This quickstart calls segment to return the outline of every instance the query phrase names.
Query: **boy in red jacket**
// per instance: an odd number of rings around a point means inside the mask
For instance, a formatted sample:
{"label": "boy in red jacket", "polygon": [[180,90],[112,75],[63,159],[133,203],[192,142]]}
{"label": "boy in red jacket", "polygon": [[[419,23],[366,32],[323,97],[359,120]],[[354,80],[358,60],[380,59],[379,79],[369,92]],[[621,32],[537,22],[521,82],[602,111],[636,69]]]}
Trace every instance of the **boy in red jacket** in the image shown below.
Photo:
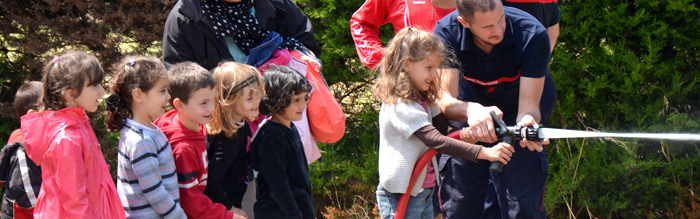
{"label": "boy in red jacket", "polygon": [[[2,208],[2,212],[0,219],[12,218],[19,219],[32,219],[34,210],[41,185],[41,170],[26,154],[23,142],[23,135],[21,129],[16,129],[11,134],[7,143],[0,152],[0,185],[7,185],[3,193]],[[16,92],[14,105],[17,116],[21,117],[29,113],[38,111],[37,104],[43,89],[43,83],[38,81],[31,81],[22,85]]]}
{"label": "boy in red jacket", "polygon": [[206,145],[206,124],[210,121],[214,108],[215,82],[212,76],[207,70],[192,62],[185,62],[174,65],[168,72],[169,84],[169,91],[171,95],[171,105],[175,109],[168,112],[154,122],[167,137],[172,147],[179,187],[181,205],[188,218],[206,218],[227,219],[231,218],[242,219],[248,217],[243,211],[237,208],[228,209],[222,204],[212,202],[204,193],[207,184],[208,172],[208,165]]}

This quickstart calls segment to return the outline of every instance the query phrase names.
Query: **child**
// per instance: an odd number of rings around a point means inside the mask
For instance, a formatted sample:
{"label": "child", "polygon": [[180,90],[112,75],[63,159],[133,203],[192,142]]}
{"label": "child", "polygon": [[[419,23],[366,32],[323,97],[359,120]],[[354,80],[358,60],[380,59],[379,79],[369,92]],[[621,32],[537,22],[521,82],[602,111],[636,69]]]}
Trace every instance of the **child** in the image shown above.
{"label": "child", "polygon": [[84,52],[75,51],[64,54],[47,63],[43,71],[43,90],[38,106],[38,112],[25,115],[20,119],[26,150],[31,160],[41,167],[43,180],[34,214],[35,218],[125,218],[115,185],[101,151],[99,143],[85,111],[94,112],[98,110],[104,90],[102,83],[104,72],[97,58]]}
{"label": "child", "polygon": [[[0,152],[0,184],[5,185],[9,180],[9,185],[3,193],[2,208],[2,213],[0,218],[15,218],[19,219],[28,218],[33,218],[33,214],[37,196],[40,192],[41,180],[41,170],[32,160],[27,157],[22,138],[22,134],[21,129],[16,129],[11,135],[6,146]],[[37,103],[40,97],[43,87],[42,83],[37,81],[30,81],[19,88],[15,96],[14,106],[17,114],[19,117],[37,110]]]}
{"label": "child", "polygon": [[[393,218],[400,195],[406,193],[414,165],[422,154],[429,148],[448,155],[472,160],[483,159],[507,163],[514,149],[508,144],[502,143],[491,148],[486,148],[446,137],[441,134],[436,127],[446,130],[447,120],[436,106],[436,102],[439,97],[438,88],[440,84],[438,70],[445,55],[445,48],[439,39],[433,34],[412,28],[405,28],[399,32],[389,44],[380,63],[380,75],[373,88],[375,93],[382,101],[379,117],[380,136],[379,161],[379,184],[376,192],[381,218]],[[405,217],[410,218],[433,218],[432,194],[438,177],[434,169],[436,162],[433,157],[433,162],[423,169],[413,188]],[[472,135],[465,129],[460,133],[463,139],[472,139]]]}
{"label": "child", "polygon": [[247,180],[249,165],[249,158],[247,147],[252,134],[249,123],[259,115],[259,106],[264,90],[264,83],[260,72],[255,68],[251,66],[234,62],[224,62],[212,71],[216,84],[215,110],[212,115],[212,119],[207,126],[208,131],[207,142],[207,149],[209,157],[209,179],[205,193],[212,201],[223,204],[228,208],[234,207],[241,208],[242,200],[248,186]]}
{"label": "child", "polygon": [[305,218],[310,219],[315,218],[312,200],[312,191],[309,177],[307,161],[299,134],[292,122],[301,120],[306,107],[311,86],[305,77],[291,68],[283,66],[273,66],[264,73],[266,95],[259,106],[262,114],[271,116],[270,120],[265,123],[257,132],[251,144],[252,166],[257,173],[257,189],[256,193],[257,201],[254,205],[254,213],[257,218]]}
{"label": "child", "polygon": [[[16,112],[19,117],[21,117],[29,113],[37,111],[37,106],[43,87],[42,82],[36,81],[31,81],[24,84],[17,90],[14,103],[14,107]],[[23,140],[21,129],[15,129],[11,134],[8,140],[7,144],[21,141]]]}
{"label": "child", "polygon": [[182,207],[188,218],[248,218],[241,209],[233,208],[229,211],[223,204],[212,202],[204,193],[207,184],[208,172],[208,158],[206,148],[206,139],[207,131],[205,125],[210,121],[214,108],[214,100],[216,92],[214,79],[210,73],[205,69],[192,62],[184,62],[175,65],[168,71],[169,87],[171,98],[170,103],[174,108],[155,121],[156,126],[158,126],[168,138],[172,148],[174,156]]}
{"label": "child", "polygon": [[107,114],[105,121],[109,132],[120,132],[117,180],[117,189],[120,196],[122,205],[128,218],[187,218],[179,203],[180,200],[174,161],[171,148],[166,136],[151,122],[163,114],[170,99],[168,91],[168,79],[165,67],[158,59],[147,57],[129,56],[116,63],[113,68],[113,76],[110,86],[112,93],[107,100]]}

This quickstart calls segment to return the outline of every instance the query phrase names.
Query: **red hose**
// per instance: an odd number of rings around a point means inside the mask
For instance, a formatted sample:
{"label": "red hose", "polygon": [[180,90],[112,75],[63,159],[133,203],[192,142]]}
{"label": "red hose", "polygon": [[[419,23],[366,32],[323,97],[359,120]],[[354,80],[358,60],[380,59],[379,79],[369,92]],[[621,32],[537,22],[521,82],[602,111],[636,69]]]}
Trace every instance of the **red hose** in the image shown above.
{"label": "red hose", "polygon": [[[407,206],[410,196],[411,192],[416,181],[422,170],[432,159],[438,152],[432,149],[428,149],[419,159],[415,165],[408,185],[407,191],[403,194],[400,197],[397,208],[394,218],[397,219],[404,219]],[[456,139],[460,139],[459,132],[458,130],[447,135],[449,137]]]}

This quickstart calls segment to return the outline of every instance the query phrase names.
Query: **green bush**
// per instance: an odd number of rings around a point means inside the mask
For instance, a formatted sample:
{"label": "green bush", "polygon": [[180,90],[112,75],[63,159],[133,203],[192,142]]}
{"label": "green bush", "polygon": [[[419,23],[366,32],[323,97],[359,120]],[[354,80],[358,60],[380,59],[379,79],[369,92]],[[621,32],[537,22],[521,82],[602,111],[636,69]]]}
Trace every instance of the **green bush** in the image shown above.
{"label": "green bush", "polygon": [[[696,38],[700,33],[698,1],[664,1],[666,0],[622,1],[595,0],[591,1],[562,1],[561,35],[550,66],[557,88],[558,100],[551,124],[556,127],[621,132],[654,132],[665,133],[680,132],[699,133],[700,111],[700,89],[696,88],[700,80],[700,43]],[[697,189],[694,183],[700,180],[695,171],[699,162],[698,143],[662,140],[608,139],[570,139],[557,141],[548,148],[551,171],[547,185],[546,202],[549,217],[562,218],[570,215],[607,218],[666,218],[680,205],[693,210],[692,204],[699,202],[694,194],[694,202],[678,203],[681,198]],[[675,216],[685,215],[682,211]]]}
{"label": "green bush", "polygon": [[[560,128],[617,132],[700,133],[700,69],[700,30],[698,0],[592,0],[582,1],[564,0],[560,2],[562,11],[561,34],[554,52],[550,68],[557,87],[558,101],[550,126]],[[560,139],[547,146],[550,165],[545,201],[548,217],[553,218],[581,217],[586,218],[700,218],[700,175],[695,173],[700,165],[700,143],[663,140],[617,139]],[[297,0],[298,5],[310,16],[323,51],[323,72],[347,115],[346,136],[337,143],[318,145],[325,152],[321,160],[309,166],[318,216],[329,218],[357,218],[376,217],[374,191],[377,185],[378,125],[377,101],[368,89],[377,73],[361,65],[357,58],[349,28],[350,15],[365,1],[361,0]],[[26,63],[41,63],[49,56],[65,48],[84,48],[85,42],[69,40],[58,41],[51,37],[42,44],[26,44],[27,48],[18,47],[27,39],[18,36],[46,33],[40,31],[21,33],[10,32],[23,25],[7,25],[0,48],[4,53],[0,58],[0,102],[10,102],[17,87],[27,80],[38,80],[39,65]],[[138,28],[159,29],[137,23],[135,27],[123,28],[111,24],[124,19],[112,19],[112,23],[78,26],[85,29],[96,27],[106,33],[91,38],[108,39],[105,45],[94,44],[98,55],[107,65],[123,53],[115,45],[126,42],[133,43],[134,51],[157,55],[159,51],[143,49],[157,47],[159,38],[150,32],[142,37]],[[91,115],[92,123],[103,146],[103,151],[112,171],[116,171],[115,162],[116,135],[104,132],[100,116]],[[54,13],[40,10],[28,15],[13,13],[26,19],[6,17],[9,24],[29,24]],[[18,119],[3,115],[0,122],[0,139],[5,141],[10,132],[19,126]],[[159,2],[157,7],[140,7],[148,1],[137,1],[127,6],[157,10],[157,19],[163,19],[173,1]],[[387,42],[394,32],[389,24],[381,28],[383,42]],[[57,23],[45,22],[41,30],[67,29]],[[97,1],[90,8],[109,8],[115,5]],[[17,7],[0,7],[4,13]],[[75,13],[78,18],[85,14]]]}
{"label": "green bush", "polygon": [[[595,0],[591,1],[561,1],[562,16],[560,44],[556,47],[551,65],[551,71],[557,85],[559,98],[551,126],[562,128],[619,132],[682,132],[699,133],[700,112],[699,108],[700,89],[694,88],[699,84],[700,45],[695,38],[699,33],[697,1],[678,1],[658,0],[626,2],[620,1]],[[700,158],[697,142],[690,142],[626,139],[566,139],[553,142],[548,148],[551,172],[547,183],[546,206],[550,218],[562,218],[572,216],[611,218],[662,218],[690,217],[700,210],[700,198],[692,193],[699,188],[695,183],[700,180],[694,171]],[[376,108],[366,107],[359,113],[350,113],[347,136],[338,143],[320,146],[326,151],[322,161],[311,169],[319,211],[326,212],[324,216],[339,217],[338,209],[354,212],[357,197],[365,197],[371,200],[376,182],[376,133],[376,119],[356,120],[363,115],[376,113]],[[353,82],[369,84],[375,73],[359,65],[347,28],[349,14],[341,11],[354,11],[362,2],[300,1],[315,24],[324,23],[315,26],[324,50],[324,73],[331,83],[342,84]],[[336,90],[336,96],[347,105],[353,105],[341,91]],[[363,179],[364,186],[357,185],[359,179]],[[391,35],[391,30],[387,28],[384,35]],[[373,153],[362,153],[373,147]],[[357,139],[363,135],[373,137]]]}
{"label": "green bush", "polygon": [[[376,204],[376,199],[374,193],[378,180],[378,101],[372,97],[368,89],[377,74],[360,63],[355,50],[353,40],[350,34],[350,17],[362,4],[364,0],[339,1],[335,0],[294,0],[310,18],[314,26],[316,38],[322,46],[322,52],[323,74],[333,90],[335,97],[340,101],[346,115],[346,134],[339,142],[332,144],[319,144],[320,149],[324,151],[321,160],[310,166],[310,176],[314,190],[314,202],[316,206],[317,215],[328,218],[374,218],[378,216],[373,210]],[[385,25],[380,28],[382,42],[387,42],[393,35],[393,27]]]}
{"label": "green bush", "polygon": [[[347,119],[347,132],[341,141],[333,144],[319,144],[320,149],[325,151],[320,161],[310,165],[310,176],[314,193],[314,202],[319,215],[326,215],[330,218],[365,218],[372,215],[372,210],[376,204],[374,192],[378,183],[378,112],[369,107],[367,111]],[[333,209],[343,209],[342,214],[334,214]]]}

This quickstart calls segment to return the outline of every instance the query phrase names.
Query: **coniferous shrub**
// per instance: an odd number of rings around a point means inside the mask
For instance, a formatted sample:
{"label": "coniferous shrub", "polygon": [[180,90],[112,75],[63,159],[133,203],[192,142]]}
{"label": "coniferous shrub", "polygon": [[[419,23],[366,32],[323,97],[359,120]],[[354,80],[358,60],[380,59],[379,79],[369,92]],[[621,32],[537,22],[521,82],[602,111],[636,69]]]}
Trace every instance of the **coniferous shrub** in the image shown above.
{"label": "coniferous shrub", "polygon": [[[551,126],[574,129],[595,130],[613,132],[700,133],[700,89],[697,85],[700,81],[700,41],[696,40],[700,32],[698,1],[649,0],[633,1],[594,0],[590,1],[560,1],[562,11],[561,34],[550,67],[557,87],[558,99]],[[556,141],[547,149],[550,162],[550,173],[547,185],[546,202],[549,217],[561,218],[569,215],[606,218],[661,218],[683,215],[686,212],[675,212],[680,205],[689,209],[698,202],[698,196],[685,194],[697,192],[700,177],[692,173],[698,169],[699,142],[633,139],[569,139]]]}
{"label": "coniferous shrub", "polygon": [[[549,126],[559,128],[616,132],[700,133],[700,21],[699,0],[639,0],[635,1],[605,0],[561,0],[561,34],[553,55],[550,69],[557,86],[558,102]],[[700,218],[700,175],[696,173],[700,164],[700,143],[663,140],[589,139],[557,139],[547,147],[550,169],[545,200],[548,218],[590,217],[603,218]],[[38,80],[41,64],[52,55],[66,49],[89,49],[107,66],[124,54],[141,53],[159,56],[163,24],[174,1],[139,0],[123,2],[110,1],[42,0],[4,1],[0,5],[0,81],[0,102],[7,102],[24,80]],[[325,152],[321,161],[310,165],[317,215],[358,218],[376,216],[374,194],[377,182],[378,125],[378,102],[368,89],[377,73],[363,66],[358,60],[350,34],[349,18],[364,0],[295,0],[311,19],[322,51],[323,73],[347,115],[347,133],[339,143],[319,145]],[[19,124],[16,119],[1,119],[18,123],[1,126],[0,140]],[[104,148],[114,148],[114,136],[99,133]],[[386,43],[394,32],[389,24],[381,28],[382,42]],[[94,118],[94,128],[99,129],[100,118]]]}

